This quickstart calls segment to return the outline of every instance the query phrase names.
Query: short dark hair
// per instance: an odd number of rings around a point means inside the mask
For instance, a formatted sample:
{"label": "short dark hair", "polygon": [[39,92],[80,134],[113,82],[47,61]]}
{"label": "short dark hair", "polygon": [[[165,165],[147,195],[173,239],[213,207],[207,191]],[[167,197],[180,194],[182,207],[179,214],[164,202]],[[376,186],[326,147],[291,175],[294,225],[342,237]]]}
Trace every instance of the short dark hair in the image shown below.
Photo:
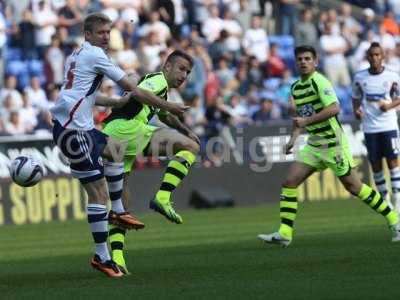
{"label": "short dark hair", "polygon": [[300,45],[302,46],[297,46],[294,51],[295,56],[299,55],[299,54],[307,52],[311,52],[314,58],[318,57],[316,51],[314,47],[309,45]]}
{"label": "short dark hair", "polygon": [[382,48],[379,42],[373,42],[369,45],[371,46],[368,48],[366,53],[369,54],[372,49],[375,48],[379,48],[383,49]]}
{"label": "short dark hair", "polygon": [[189,62],[191,67],[193,67],[193,59],[190,55],[185,52],[181,50],[175,50],[170,54],[169,54],[165,62],[165,63],[169,62],[173,64],[175,62],[176,58],[180,57],[185,59]]}
{"label": "short dark hair", "polygon": [[91,32],[93,31],[95,23],[96,24],[111,24],[112,22],[110,18],[106,15],[102,13],[97,12],[87,15],[84,21],[83,29],[85,33],[87,31]]}

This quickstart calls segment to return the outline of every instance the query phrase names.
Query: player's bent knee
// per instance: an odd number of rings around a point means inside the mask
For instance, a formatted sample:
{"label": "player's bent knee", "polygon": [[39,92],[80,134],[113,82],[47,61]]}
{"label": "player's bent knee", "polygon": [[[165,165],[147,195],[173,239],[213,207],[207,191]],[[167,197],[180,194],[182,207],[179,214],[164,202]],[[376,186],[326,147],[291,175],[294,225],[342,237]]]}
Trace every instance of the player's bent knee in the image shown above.
{"label": "player's bent knee", "polygon": [[296,179],[292,178],[287,178],[282,184],[283,187],[290,188],[297,188],[299,184]]}

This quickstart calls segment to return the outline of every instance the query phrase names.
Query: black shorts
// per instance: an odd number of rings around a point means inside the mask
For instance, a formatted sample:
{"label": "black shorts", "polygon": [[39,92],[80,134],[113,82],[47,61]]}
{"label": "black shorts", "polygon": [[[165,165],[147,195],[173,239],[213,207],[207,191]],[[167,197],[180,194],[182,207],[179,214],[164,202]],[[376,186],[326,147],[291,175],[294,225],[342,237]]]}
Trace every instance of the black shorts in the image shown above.
{"label": "black shorts", "polygon": [[365,133],[365,142],[368,152],[368,158],[371,163],[374,163],[381,160],[382,158],[393,159],[397,159],[399,152],[399,135],[397,130],[390,130],[392,131],[387,131],[375,133]]}
{"label": "black shorts", "polygon": [[104,177],[104,168],[101,155],[107,143],[107,135],[96,129],[93,129],[88,131],[69,129],[65,128],[56,120],[54,120],[53,135],[53,141],[59,148],[69,162],[72,176],[79,179],[82,184],[95,181]]}

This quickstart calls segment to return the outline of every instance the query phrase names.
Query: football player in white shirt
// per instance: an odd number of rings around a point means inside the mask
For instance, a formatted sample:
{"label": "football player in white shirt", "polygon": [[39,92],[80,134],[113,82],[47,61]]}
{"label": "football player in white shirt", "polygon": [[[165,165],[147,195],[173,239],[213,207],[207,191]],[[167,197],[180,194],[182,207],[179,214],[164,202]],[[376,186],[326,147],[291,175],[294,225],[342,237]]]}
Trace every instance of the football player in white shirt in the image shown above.
{"label": "football player in white shirt", "polygon": [[385,158],[390,171],[392,192],[392,201],[397,212],[400,213],[400,169],[398,164],[399,146],[399,132],[397,116],[395,108],[400,104],[399,92],[400,76],[396,73],[387,69],[383,64],[384,56],[383,50],[379,43],[373,42],[367,51],[367,59],[370,65],[368,69],[363,70],[356,73],[353,82],[352,93],[354,114],[356,118],[362,120],[362,127],[365,137],[365,142],[368,152],[368,157],[373,171],[375,183],[380,193],[388,200],[388,192],[383,171],[382,159]]}
{"label": "football player in white shirt", "polygon": [[[130,229],[136,229],[143,228],[143,224],[134,217],[124,210],[121,200],[123,177],[123,170],[124,145],[94,128],[92,109],[95,104],[109,106],[126,104],[132,97],[140,102],[177,114],[183,113],[187,108],[182,105],[163,100],[144,90],[137,88],[120,68],[112,63],[106,54],[110,38],[111,20],[102,13],[94,13],[86,17],[84,23],[84,31],[85,41],[81,47],[73,52],[66,61],[63,87],[55,105],[51,110],[54,121],[53,136],[54,141],[69,160],[72,176],[79,179],[88,195],[87,215],[95,245],[95,254],[91,261],[91,266],[111,277],[119,277],[123,274],[116,264],[111,259],[107,245],[108,229],[108,222]],[[110,99],[101,95],[97,95],[97,91],[104,76],[108,77],[129,93],[121,98]],[[107,212],[106,203],[110,198],[109,193],[113,195],[112,211]],[[103,166],[102,156],[106,159]]]}

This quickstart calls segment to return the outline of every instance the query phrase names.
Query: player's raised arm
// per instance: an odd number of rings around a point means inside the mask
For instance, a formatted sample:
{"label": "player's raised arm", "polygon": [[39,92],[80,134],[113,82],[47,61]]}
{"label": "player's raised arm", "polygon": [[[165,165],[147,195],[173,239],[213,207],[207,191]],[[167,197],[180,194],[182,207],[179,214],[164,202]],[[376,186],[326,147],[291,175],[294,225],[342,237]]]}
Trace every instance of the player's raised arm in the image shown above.
{"label": "player's raised arm", "polygon": [[168,102],[156,96],[152,93],[143,89],[137,87],[129,80],[128,76],[124,76],[124,77],[116,83],[120,86],[126,90],[131,91],[131,97],[140,102],[169,112],[176,115],[181,115],[190,108],[186,106],[181,104],[176,103]]}

